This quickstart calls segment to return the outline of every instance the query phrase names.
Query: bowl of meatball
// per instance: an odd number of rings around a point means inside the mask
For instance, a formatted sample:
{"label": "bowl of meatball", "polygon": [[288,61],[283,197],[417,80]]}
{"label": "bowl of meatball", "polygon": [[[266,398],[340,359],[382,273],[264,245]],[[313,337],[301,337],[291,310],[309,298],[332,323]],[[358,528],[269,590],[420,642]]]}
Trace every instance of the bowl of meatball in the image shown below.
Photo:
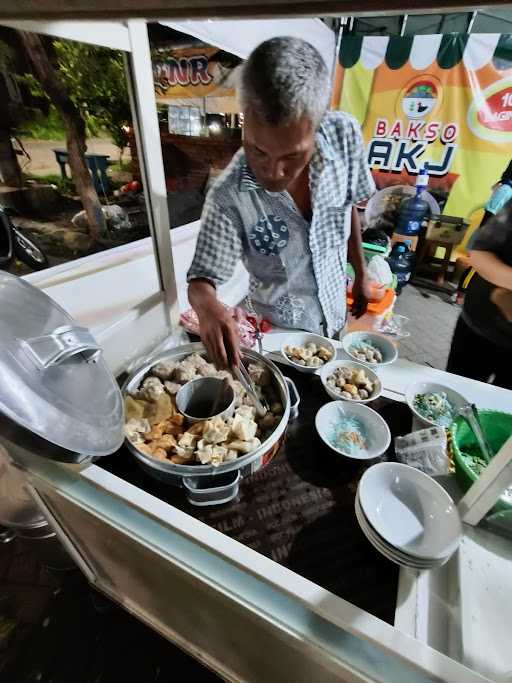
{"label": "bowl of meatball", "polygon": [[396,348],[392,341],[384,335],[377,333],[366,331],[355,331],[344,336],[342,340],[342,347],[346,354],[353,360],[368,366],[372,366],[379,367],[393,363],[398,358],[398,353]]}
{"label": "bowl of meatball", "polygon": [[353,361],[343,360],[331,362],[324,366],[319,374],[325,390],[330,397],[335,400],[340,400],[354,401],[360,403],[367,403],[376,399],[382,394],[382,384],[377,374],[364,365]]}
{"label": "bowl of meatball", "polygon": [[330,340],[322,336],[311,333],[295,333],[287,337],[281,347],[281,353],[285,360],[301,372],[310,373],[315,372],[329,362],[336,358],[336,350]]}

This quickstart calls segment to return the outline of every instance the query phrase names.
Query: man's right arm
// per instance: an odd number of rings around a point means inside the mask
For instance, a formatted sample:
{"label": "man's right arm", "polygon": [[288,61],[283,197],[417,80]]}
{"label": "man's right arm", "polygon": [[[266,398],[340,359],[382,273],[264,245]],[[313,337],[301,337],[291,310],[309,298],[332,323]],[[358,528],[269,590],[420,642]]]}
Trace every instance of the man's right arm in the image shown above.
{"label": "man's right arm", "polygon": [[200,328],[200,336],[209,353],[210,357],[218,368],[238,366],[240,359],[240,345],[238,331],[235,321],[217,298],[216,288],[208,281],[203,279],[192,279],[189,284],[188,295],[190,303],[198,317]]}
{"label": "man's right arm", "polygon": [[197,315],[199,320],[201,338],[217,367],[227,367],[239,364],[239,345],[238,330],[236,324],[217,297],[216,287],[228,281],[233,273],[242,253],[241,241],[238,231],[225,211],[214,202],[207,199],[201,218],[201,227],[192,264],[187,275],[189,286],[188,294],[190,303]]}

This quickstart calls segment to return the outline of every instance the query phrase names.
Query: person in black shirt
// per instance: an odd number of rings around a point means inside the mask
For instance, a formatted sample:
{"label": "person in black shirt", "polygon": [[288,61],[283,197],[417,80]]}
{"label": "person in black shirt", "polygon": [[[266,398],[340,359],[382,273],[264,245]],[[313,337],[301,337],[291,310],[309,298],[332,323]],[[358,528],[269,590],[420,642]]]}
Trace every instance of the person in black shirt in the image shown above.
{"label": "person in black shirt", "polygon": [[469,285],[465,298],[463,310],[456,325],[447,366],[447,371],[482,381],[492,381],[495,385],[512,390],[512,201],[509,201],[497,215],[480,227],[470,253],[471,264],[476,272]]}

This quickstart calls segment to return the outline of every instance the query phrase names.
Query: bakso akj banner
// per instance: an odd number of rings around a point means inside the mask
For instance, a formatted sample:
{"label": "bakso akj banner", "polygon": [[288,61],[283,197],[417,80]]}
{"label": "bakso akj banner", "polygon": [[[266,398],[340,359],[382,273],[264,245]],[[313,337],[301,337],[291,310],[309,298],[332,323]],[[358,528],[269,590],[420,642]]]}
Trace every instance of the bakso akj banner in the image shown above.
{"label": "bakso akj banner", "polygon": [[401,37],[373,37],[349,36],[342,38],[333,91],[333,107],[353,114],[361,124],[366,145],[368,161],[379,189],[394,184],[413,184],[420,169],[428,162],[430,186],[444,207],[444,214],[467,217],[474,226],[480,221],[483,206],[512,156],[512,36],[495,34],[448,34]]}

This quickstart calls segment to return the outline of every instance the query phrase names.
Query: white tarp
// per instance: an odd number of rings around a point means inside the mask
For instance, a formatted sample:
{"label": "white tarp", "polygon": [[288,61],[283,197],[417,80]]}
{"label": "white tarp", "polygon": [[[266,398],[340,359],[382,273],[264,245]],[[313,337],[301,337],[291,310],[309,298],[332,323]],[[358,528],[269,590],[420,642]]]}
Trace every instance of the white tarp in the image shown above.
{"label": "white tarp", "polygon": [[211,20],[160,21],[161,24],[195,37],[210,45],[214,46],[245,59],[257,45],[270,38],[280,36],[291,36],[305,39],[318,49],[331,72],[333,67],[335,54],[335,44],[336,38],[334,32],[319,19],[242,20],[220,20]]}

